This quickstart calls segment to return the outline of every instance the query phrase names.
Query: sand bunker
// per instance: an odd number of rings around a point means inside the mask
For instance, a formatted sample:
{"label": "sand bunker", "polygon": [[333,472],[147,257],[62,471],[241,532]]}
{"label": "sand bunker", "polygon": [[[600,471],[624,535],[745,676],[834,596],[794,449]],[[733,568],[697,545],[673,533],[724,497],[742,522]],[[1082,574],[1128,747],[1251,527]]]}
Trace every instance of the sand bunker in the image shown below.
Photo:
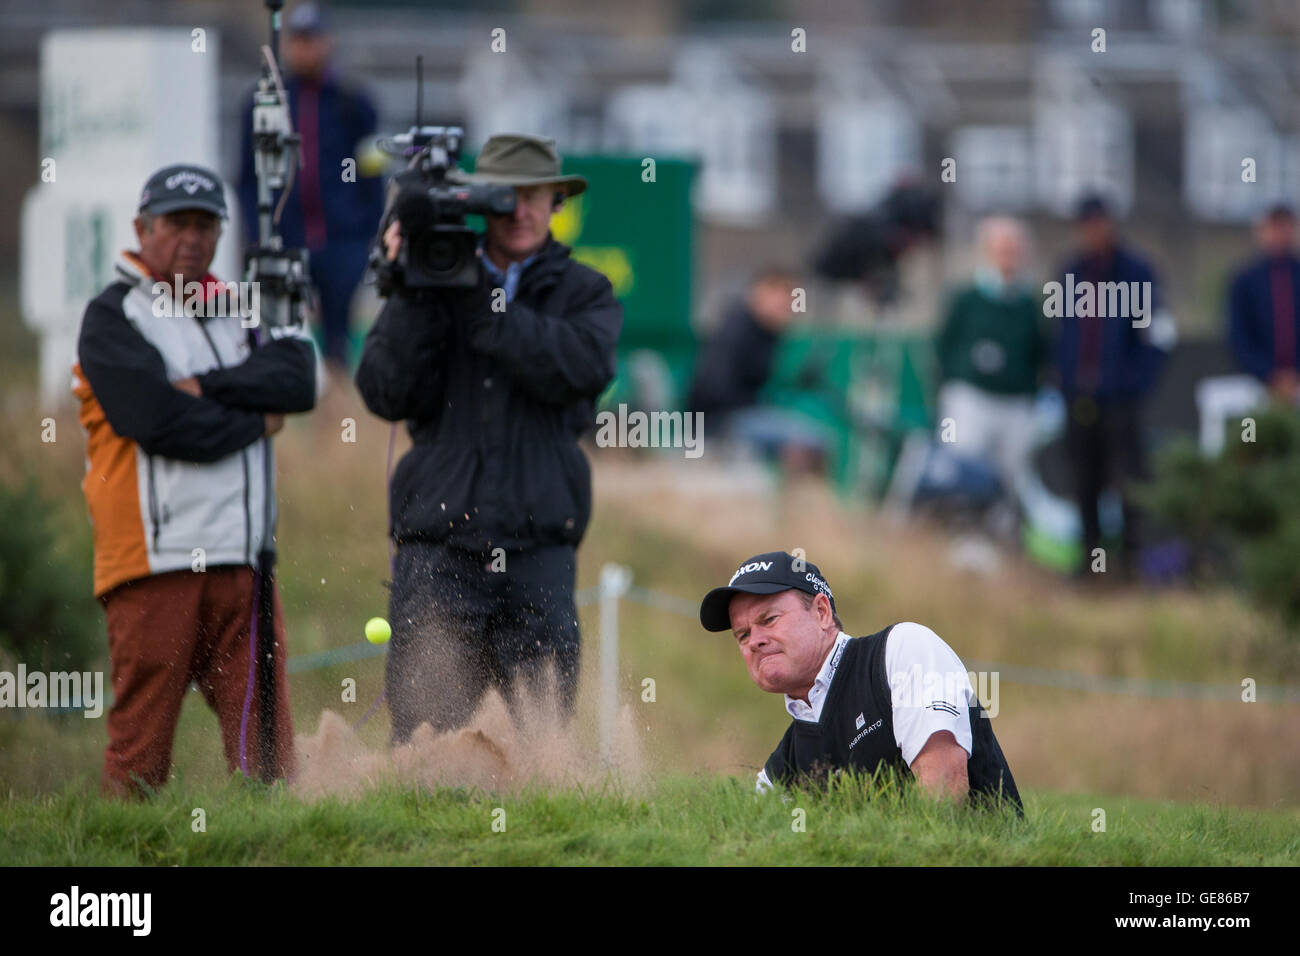
{"label": "sand bunker", "polygon": [[555,697],[531,698],[521,693],[518,725],[501,694],[491,690],[465,728],[440,734],[428,724],[421,725],[404,745],[378,750],[366,746],[343,717],[331,710],[323,711],[315,734],[296,737],[298,770],[290,789],[307,800],[327,795],[357,796],[382,783],[422,787],[470,787],[495,792],[514,792],[526,786],[554,786],[589,785],[609,781],[630,784],[643,776],[642,757],[631,708],[625,706],[619,716],[610,761],[603,761],[595,748],[596,733],[584,733],[576,718],[566,723],[553,702]]}

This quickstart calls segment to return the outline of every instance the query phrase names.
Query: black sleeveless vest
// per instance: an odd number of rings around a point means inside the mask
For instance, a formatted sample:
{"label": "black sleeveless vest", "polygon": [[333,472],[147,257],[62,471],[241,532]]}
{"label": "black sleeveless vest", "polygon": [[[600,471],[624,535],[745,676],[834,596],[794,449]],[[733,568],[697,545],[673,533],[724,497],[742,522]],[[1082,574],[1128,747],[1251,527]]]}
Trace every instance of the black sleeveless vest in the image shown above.
{"label": "black sleeveless vest", "polygon": [[[829,770],[850,768],[870,775],[882,764],[895,765],[904,775],[911,776],[894,736],[891,691],[885,665],[886,642],[893,625],[873,635],[851,639],[845,644],[840,661],[827,692],[819,723],[793,719],[783,739],[764,765],[768,778],[775,784],[788,784],[797,777],[819,776]],[[982,803],[1001,794],[1023,817],[1023,805],[1008,765],[988,719],[980,716],[982,707],[977,697],[969,709],[973,751],[968,760],[967,770],[972,804]]]}

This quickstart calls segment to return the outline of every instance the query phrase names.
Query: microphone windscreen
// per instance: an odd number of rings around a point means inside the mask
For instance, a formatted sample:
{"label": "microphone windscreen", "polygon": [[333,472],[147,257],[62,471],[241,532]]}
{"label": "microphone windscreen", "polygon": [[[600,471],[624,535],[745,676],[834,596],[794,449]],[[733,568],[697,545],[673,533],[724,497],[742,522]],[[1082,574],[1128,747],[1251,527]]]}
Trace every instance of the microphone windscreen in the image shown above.
{"label": "microphone windscreen", "polygon": [[434,202],[425,189],[416,187],[406,187],[399,192],[393,203],[393,216],[400,221],[403,234],[409,235],[431,229],[436,223],[436,210]]}

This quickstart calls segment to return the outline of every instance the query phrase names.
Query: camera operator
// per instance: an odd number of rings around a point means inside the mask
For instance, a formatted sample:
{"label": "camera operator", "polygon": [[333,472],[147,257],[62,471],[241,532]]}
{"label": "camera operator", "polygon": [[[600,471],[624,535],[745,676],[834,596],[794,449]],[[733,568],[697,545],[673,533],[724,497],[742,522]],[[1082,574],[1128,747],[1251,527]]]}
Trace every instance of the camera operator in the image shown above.
{"label": "camera operator", "polygon": [[[550,216],[587,187],[583,177],[563,175],[553,140],[527,135],[496,135],[486,142],[469,182],[514,187],[514,212],[485,215],[486,229],[478,244],[479,284],[472,288],[414,288],[400,275],[365,343],[355,382],[369,410],[389,421],[406,420],[414,444],[395,469],[390,486],[390,533],[396,542],[389,616],[393,631],[385,678],[394,743],[402,743],[424,721],[440,732],[465,725],[489,686],[500,687],[518,719],[519,683],[539,694],[553,665],[562,713],[571,714],[577,686],[580,638],[573,595],[576,551],[590,517],[590,470],[577,438],[594,421],[595,401],[614,377],[622,311],[605,276],[570,259],[570,249],[550,236]],[[387,260],[401,262],[400,250],[416,240],[416,224],[402,221],[400,196],[383,238]]]}

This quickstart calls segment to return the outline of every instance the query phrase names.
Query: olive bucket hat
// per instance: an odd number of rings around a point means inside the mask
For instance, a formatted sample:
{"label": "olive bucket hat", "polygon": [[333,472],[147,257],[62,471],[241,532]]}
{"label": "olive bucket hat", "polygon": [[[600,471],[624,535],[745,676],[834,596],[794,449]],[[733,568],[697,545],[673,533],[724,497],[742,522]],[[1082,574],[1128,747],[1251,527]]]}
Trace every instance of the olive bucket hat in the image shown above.
{"label": "olive bucket hat", "polygon": [[553,183],[561,187],[569,198],[585,191],[588,182],[584,177],[576,175],[561,175],[561,160],[553,138],[522,134],[498,134],[489,138],[478,156],[474,172],[464,177],[471,183],[523,186]]}

